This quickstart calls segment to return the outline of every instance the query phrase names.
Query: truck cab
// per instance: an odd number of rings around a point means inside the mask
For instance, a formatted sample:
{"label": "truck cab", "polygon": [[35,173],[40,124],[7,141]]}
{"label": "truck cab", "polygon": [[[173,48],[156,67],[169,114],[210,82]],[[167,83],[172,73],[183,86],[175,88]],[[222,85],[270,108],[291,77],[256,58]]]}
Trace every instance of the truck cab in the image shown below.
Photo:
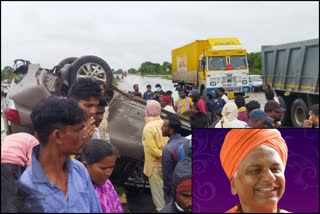
{"label": "truck cab", "polygon": [[173,82],[177,82],[181,85],[184,84],[188,87],[193,88],[198,88],[202,95],[207,95],[211,93],[211,91],[216,90],[220,87],[224,88],[229,98],[233,98],[235,94],[244,94],[251,91],[251,86],[249,80],[249,71],[246,50],[242,48],[241,44],[237,38],[213,38],[205,40],[198,40],[188,45],[172,50]]}

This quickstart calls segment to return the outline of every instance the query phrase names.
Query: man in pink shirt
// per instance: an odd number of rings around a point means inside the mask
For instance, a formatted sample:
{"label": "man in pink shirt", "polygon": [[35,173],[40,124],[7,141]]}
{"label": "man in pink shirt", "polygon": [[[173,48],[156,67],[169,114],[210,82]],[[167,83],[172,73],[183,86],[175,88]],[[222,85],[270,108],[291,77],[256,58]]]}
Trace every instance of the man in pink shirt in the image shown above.
{"label": "man in pink shirt", "polygon": [[202,100],[199,92],[197,89],[194,89],[189,92],[189,97],[191,97],[194,104],[195,110],[199,112],[202,112],[207,114],[206,104],[203,99]]}
{"label": "man in pink shirt", "polygon": [[39,144],[38,140],[33,136],[27,133],[25,133],[21,132],[21,133],[12,134],[7,136],[3,141],[1,144],[1,164],[5,164],[9,166],[11,168],[17,179],[18,179],[25,169],[26,168],[31,165],[31,163],[32,157],[31,159],[32,151],[33,147]]}

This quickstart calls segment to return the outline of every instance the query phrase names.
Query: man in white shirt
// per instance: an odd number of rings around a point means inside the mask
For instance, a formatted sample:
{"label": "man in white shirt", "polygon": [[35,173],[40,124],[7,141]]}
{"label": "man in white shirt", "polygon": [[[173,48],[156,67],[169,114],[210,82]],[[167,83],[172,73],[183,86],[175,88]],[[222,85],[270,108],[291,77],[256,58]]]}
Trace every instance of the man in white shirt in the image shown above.
{"label": "man in white shirt", "polygon": [[225,89],[221,87],[220,86],[217,90],[218,92],[218,96],[222,98],[224,100],[225,100],[226,103],[228,103],[229,99],[228,98],[225,94]]}

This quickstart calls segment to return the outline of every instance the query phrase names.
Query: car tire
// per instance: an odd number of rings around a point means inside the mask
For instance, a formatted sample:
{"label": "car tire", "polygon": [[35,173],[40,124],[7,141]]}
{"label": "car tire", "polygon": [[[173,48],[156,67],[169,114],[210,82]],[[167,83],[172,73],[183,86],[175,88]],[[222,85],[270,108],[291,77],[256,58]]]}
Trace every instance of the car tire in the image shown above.
{"label": "car tire", "polygon": [[61,61],[60,62],[57,66],[58,70],[59,69],[63,68],[65,64],[71,64],[78,58],[76,57],[70,57],[66,58]]}
{"label": "car tire", "polygon": [[291,109],[291,119],[293,127],[298,128],[304,127],[303,126],[303,121],[307,118],[308,114],[308,108],[304,100],[300,98],[297,98],[293,103]]}
{"label": "car tire", "polygon": [[70,87],[78,78],[83,78],[87,77],[89,78],[93,78],[104,81],[106,85],[106,89],[110,88],[112,83],[112,79],[113,77],[112,72],[109,66],[102,58],[95,56],[83,56],[74,61],[71,65],[69,75],[69,83]]}

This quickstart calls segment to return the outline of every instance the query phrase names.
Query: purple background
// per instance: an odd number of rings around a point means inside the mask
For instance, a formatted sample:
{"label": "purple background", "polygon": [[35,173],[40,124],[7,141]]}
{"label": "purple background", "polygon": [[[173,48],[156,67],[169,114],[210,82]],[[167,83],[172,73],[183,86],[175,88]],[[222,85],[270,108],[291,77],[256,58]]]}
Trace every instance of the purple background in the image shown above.
{"label": "purple background", "polygon": [[[286,181],[286,190],[278,205],[282,209],[292,212],[319,212],[319,129],[279,129],[288,146],[288,160],[285,173]],[[193,212],[224,212],[236,205],[238,202],[238,197],[231,194],[230,183],[222,169],[219,156],[222,143],[226,134],[231,129],[193,129],[192,133],[193,151]]]}

